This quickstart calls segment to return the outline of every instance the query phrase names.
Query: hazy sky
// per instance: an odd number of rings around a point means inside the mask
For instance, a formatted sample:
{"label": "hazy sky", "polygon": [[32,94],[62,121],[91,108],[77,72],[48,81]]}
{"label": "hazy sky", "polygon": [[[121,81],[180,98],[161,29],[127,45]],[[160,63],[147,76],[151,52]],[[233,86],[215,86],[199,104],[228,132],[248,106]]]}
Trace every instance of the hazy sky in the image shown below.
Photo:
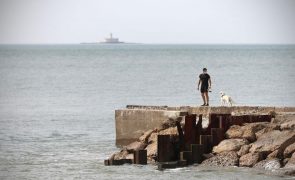
{"label": "hazy sky", "polygon": [[295,0],[178,0],[0,0],[0,43],[72,43],[100,41],[111,32],[122,41],[146,43],[290,43],[295,44]]}

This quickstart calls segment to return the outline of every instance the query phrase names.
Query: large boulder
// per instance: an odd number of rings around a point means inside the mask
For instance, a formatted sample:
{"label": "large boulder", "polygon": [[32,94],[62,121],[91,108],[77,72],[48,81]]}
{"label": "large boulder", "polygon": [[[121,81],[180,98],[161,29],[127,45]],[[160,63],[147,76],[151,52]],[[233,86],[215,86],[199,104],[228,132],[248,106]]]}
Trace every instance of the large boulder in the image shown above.
{"label": "large boulder", "polygon": [[237,153],[233,151],[229,151],[231,152],[224,152],[216,155],[210,158],[203,161],[202,164],[202,165],[215,166],[227,167],[228,166],[238,166],[239,160]]}
{"label": "large boulder", "polygon": [[222,141],[218,144],[219,145],[213,147],[213,152],[216,153],[226,152],[233,151],[239,151],[241,147],[242,146],[249,143],[247,142],[249,141],[242,139],[226,139]]}
{"label": "large boulder", "polygon": [[295,143],[294,143],[290,145],[284,150],[283,156],[284,154],[284,158],[290,158],[295,151]]}
{"label": "large boulder", "polygon": [[239,165],[245,167],[251,167],[263,159],[263,157],[262,153],[250,153],[246,154],[240,157],[239,161]]}
{"label": "large boulder", "polygon": [[266,122],[259,122],[255,123],[247,123],[243,125],[245,126],[241,126],[235,125],[230,127],[230,128],[226,133],[226,137],[229,138],[244,138],[252,142],[256,140],[256,136],[255,133],[262,129],[264,129],[270,123]]}
{"label": "large boulder", "polygon": [[267,170],[271,170],[280,169],[282,166],[279,159],[275,158],[276,159],[269,159],[263,160],[259,162],[253,166],[255,168]]}
{"label": "large boulder", "polygon": [[287,147],[291,144],[295,142],[295,132],[291,131],[283,131],[275,130],[264,134],[259,137],[257,141],[253,143],[250,149],[251,154],[252,153],[257,152],[264,152],[267,154],[268,154],[276,150],[278,150],[282,153],[285,149]]}

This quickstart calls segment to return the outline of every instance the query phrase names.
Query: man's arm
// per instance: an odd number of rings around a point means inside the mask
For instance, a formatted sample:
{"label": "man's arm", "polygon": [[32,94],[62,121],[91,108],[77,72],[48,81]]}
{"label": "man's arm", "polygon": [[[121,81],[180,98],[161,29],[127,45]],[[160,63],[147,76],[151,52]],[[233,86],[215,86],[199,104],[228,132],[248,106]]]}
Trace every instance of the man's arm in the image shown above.
{"label": "man's arm", "polygon": [[201,79],[199,79],[198,86],[197,90],[198,89],[199,91],[199,87],[201,83]]}

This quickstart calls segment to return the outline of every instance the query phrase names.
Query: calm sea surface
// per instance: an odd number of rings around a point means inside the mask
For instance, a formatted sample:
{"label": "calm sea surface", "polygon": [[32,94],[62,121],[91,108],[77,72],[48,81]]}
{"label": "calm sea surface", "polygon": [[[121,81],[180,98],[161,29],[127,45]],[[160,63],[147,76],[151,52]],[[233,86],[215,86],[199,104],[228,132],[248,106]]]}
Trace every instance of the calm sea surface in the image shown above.
{"label": "calm sea surface", "polygon": [[144,166],[126,165],[117,167],[107,167],[103,165],[103,160],[116,151],[115,138],[114,109],[123,108],[128,104],[155,105],[167,105],[171,106],[184,105],[196,106],[202,104],[200,96],[196,91],[196,81],[203,67],[207,67],[212,79],[211,105],[219,105],[219,91],[223,91],[232,96],[238,105],[289,106],[295,106],[295,46],[211,46],[189,45],[8,45],[0,45],[0,179],[177,179],[227,179],[232,180],[279,179],[280,177],[266,175],[247,168],[208,168],[192,167],[163,171],[159,171],[152,165]]}

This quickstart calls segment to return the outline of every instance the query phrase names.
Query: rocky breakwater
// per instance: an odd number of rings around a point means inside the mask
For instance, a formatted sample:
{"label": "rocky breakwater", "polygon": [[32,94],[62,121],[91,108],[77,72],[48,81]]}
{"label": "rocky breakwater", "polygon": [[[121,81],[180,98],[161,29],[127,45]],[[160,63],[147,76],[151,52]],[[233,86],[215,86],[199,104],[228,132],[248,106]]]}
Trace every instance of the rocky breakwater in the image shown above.
{"label": "rocky breakwater", "polygon": [[276,114],[271,122],[265,122],[247,123],[240,125],[233,125],[225,133],[225,139],[216,146],[214,145],[211,157],[203,161],[201,165],[218,166],[234,166],[254,168],[264,170],[268,173],[280,175],[295,175],[295,114]]}

